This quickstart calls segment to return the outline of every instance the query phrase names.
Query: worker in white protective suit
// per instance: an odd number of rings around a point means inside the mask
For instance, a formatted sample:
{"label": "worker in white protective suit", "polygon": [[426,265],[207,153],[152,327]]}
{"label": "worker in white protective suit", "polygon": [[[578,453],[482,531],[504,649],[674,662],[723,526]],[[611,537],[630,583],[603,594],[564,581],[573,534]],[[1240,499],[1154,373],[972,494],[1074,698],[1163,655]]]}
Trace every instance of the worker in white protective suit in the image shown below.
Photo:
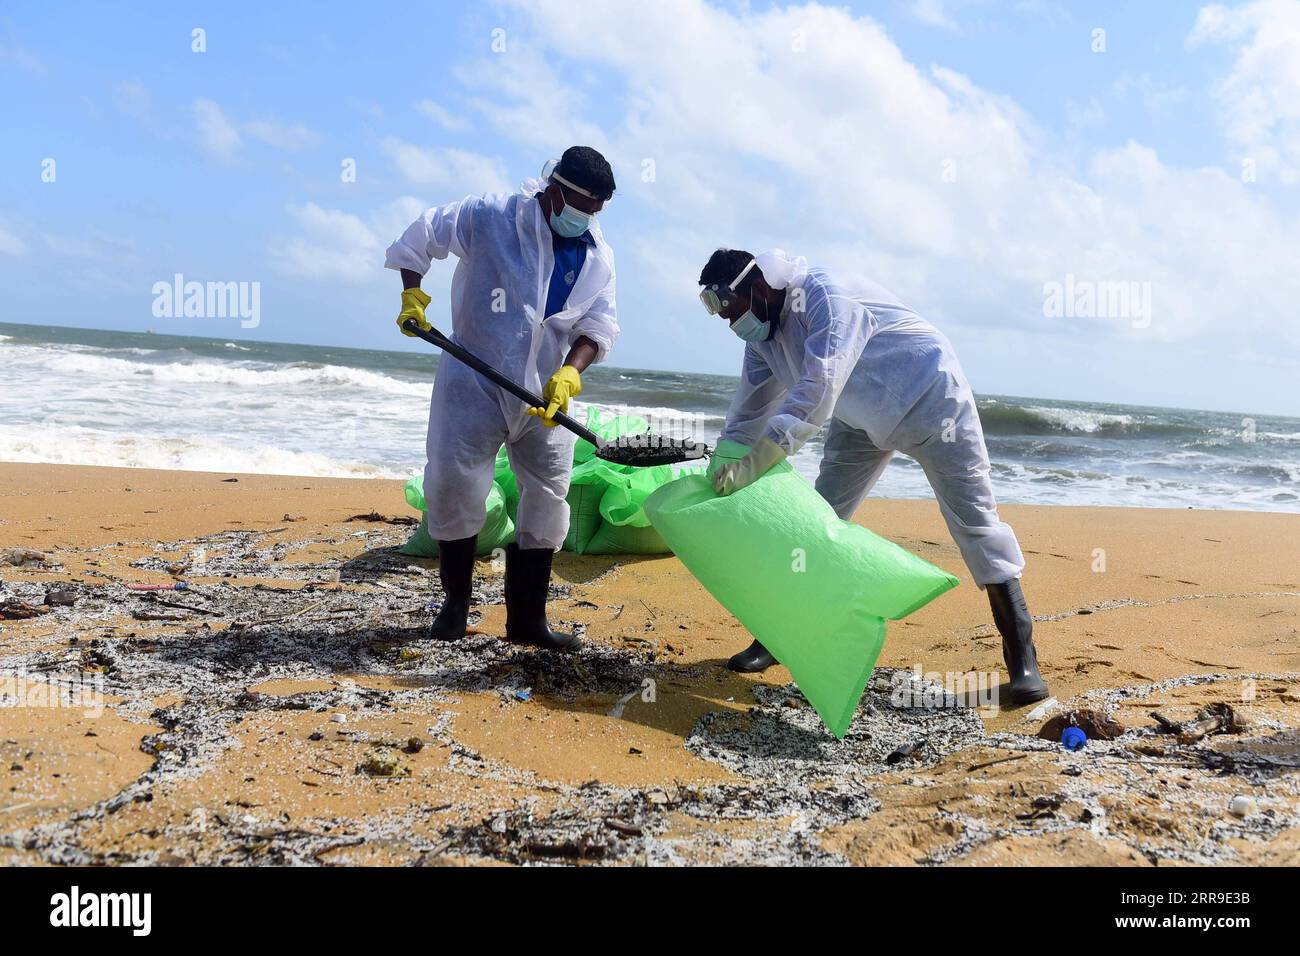
{"label": "worker in white protective suit", "polygon": [[[778,250],[756,256],[740,250],[717,250],[700,275],[701,298],[710,314],[720,315],[746,343],[740,383],[721,437],[752,446],[746,458],[713,469],[715,490],[726,495],[754,481],[775,464],[793,454],[829,422],[816,490],[848,521],[897,451],[914,458],[924,469],[948,527],[977,585],[987,591],[1009,673],[1012,704],[1043,700],[1049,691],[1039,673],[1029,614],[1019,580],[1025,562],[1012,528],[999,518],[990,480],[990,463],[974,398],[950,341],[887,290],[869,281],[842,281]],[[760,672],[775,661],[758,641],[728,662],[733,671]]]}
{"label": "worker in white protective suit", "polygon": [[588,147],[572,147],[514,194],[475,196],[427,210],[387,250],[386,267],[401,271],[404,289],[398,328],[411,318],[428,330],[425,310],[431,299],[418,287],[433,259],[458,258],[451,289],[452,339],[546,400],[547,407],[531,408],[454,358],[444,355],[436,373],[430,410],[424,483],[428,533],[438,541],[443,602],[429,636],[450,641],[466,634],[477,536],[484,523],[496,456],[504,442],[518,483],[517,540],[507,547],[505,576],[506,638],[555,650],[571,650],[579,644],[575,635],[551,631],[544,616],[553,556],[566,538],[569,520],[568,494],[575,436],[552,420],[581,390],[581,373],[608,355],[617,337],[614,258],[594,218],[616,190],[612,170],[602,154]]}

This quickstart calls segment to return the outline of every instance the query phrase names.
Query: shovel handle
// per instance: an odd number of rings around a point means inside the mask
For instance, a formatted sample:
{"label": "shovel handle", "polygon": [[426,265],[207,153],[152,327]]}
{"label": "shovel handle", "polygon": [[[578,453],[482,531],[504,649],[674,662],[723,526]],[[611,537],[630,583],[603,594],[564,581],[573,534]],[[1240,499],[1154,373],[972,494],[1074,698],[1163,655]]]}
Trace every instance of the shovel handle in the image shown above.
{"label": "shovel handle", "polygon": [[[532,407],[546,408],[549,403],[523,386],[513,381],[483,360],[452,341],[436,329],[423,330],[413,319],[407,319],[403,325],[404,329],[441,349]],[[599,450],[606,444],[603,439],[566,414],[557,411],[553,417],[554,421],[592,444]]]}

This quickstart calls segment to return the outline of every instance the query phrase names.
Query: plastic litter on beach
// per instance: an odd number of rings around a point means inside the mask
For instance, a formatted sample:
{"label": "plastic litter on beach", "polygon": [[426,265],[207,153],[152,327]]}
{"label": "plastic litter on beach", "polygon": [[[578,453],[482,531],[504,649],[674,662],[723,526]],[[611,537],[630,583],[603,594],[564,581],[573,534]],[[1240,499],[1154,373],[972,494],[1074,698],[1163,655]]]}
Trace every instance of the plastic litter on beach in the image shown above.
{"label": "plastic litter on beach", "polygon": [[17,548],[0,552],[0,564],[18,567],[41,565],[46,562],[46,556],[43,552],[26,548]]}
{"label": "plastic litter on beach", "polygon": [[1193,744],[1212,734],[1235,734],[1243,732],[1246,728],[1246,724],[1228,703],[1216,702],[1200,709],[1195,719],[1184,723],[1179,723],[1171,720],[1158,712],[1151,712],[1151,716],[1158,724],[1162,732],[1175,735],[1180,744]]}
{"label": "plastic litter on beach", "polygon": [[1083,749],[1086,745],[1088,741],[1087,734],[1080,728],[1076,726],[1069,726],[1062,729],[1060,740],[1063,747],[1068,750],[1073,751],[1078,751]]}
{"label": "plastic litter on beach", "polygon": [[1235,816],[1243,819],[1249,816],[1255,811],[1256,807],[1255,800],[1248,796],[1239,795],[1232,798],[1229,807],[1229,811]]}
{"label": "plastic litter on beach", "polygon": [[925,741],[921,740],[903,744],[898,747],[886,757],[886,763],[892,765],[899,763],[912,755],[925,746]]}
{"label": "plastic litter on beach", "polygon": [[129,583],[125,585],[129,590],[146,592],[153,591],[182,591],[187,589],[188,585],[184,582],[175,582],[167,584]]}
{"label": "plastic litter on beach", "polygon": [[358,522],[381,523],[396,525],[411,526],[419,523],[418,519],[408,515],[394,516],[387,516],[375,511],[367,513],[354,515],[346,519],[346,523]]}
{"label": "plastic litter on beach", "polygon": [[1060,705],[1056,698],[1052,697],[1044,701],[1028,712],[1025,718],[1029,722],[1040,720],[1054,709],[1058,708]]}

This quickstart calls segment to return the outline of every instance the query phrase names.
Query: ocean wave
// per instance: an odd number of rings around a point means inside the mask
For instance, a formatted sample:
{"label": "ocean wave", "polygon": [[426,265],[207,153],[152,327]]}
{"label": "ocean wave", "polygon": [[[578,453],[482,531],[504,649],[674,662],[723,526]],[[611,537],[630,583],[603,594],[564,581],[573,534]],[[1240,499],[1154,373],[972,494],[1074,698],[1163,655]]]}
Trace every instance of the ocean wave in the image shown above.
{"label": "ocean wave", "polygon": [[1168,439],[1178,441],[1183,447],[1220,449],[1246,442],[1254,442],[1263,445],[1300,443],[1300,433],[1259,431],[1251,435],[1241,425],[1164,419],[1151,414],[1106,412],[1084,409],[1028,405],[1013,405],[990,399],[978,402],[980,417],[985,433],[991,436],[1014,437],[1057,436],[1073,438],[1092,437],[1099,439]]}
{"label": "ocean wave", "polygon": [[77,427],[56,429],[31,427],[0,429],[0,460],[22,462],[141,468],[173,470],[328,477],[403,478],[419,468],[419,461],[406,465],[380,465],[362,460],[334,458],[320,453],[290,450],[262,444],[233,445],[218,443],[207,437],[138,437]]}
{"label": "ocean wave", "polygon": [[1017,462],[999,462],[995,461],[990,463],[992,472],[995,476],[1011,479],[1067,484],[1082,481],[1104,480],[1112,477],[1102,472],[1058,467],[1054,468],[1040,467]]}
{"label": "ocean wave", "polygon": [[1028,435],[1073,434],[1120,434],[1135,430],[1137,423],[1132,415],[1107,413],[1078,409],[1012,405],[990,402],[981,404],[979,410],[981,422],[985,431],[994,434]]}
{"label": "ocean wave", "polygon": [[1240,437],[1240,430],[1207,427],[1203,425],[1157,420],[1132,414],[1103,412],[1084,409],[1010,405],[990,400],[979,402],[979,415],[985,432],[994,435],[1046,435],[1093,436],[1101,438],[1203,436],[1222,434],[1222,438]]}
{"label": "ocean wave", "polygon": [[433,383],[407,382],[364,369],[334,365],[308,365],[271,367],[219,362],[150,363],[87,353],[52,353],[40,360],[50,371],[99,378],[107,377],[126,378],[134,382],[144,378],[167,384],[225,385],[246,388],[307,385],[360,388],[387,394],[428,398]]}
{"label": "ocean wave", "polygon": [[1300,464],[1278,463],[1253,463],[1235,466],[1231,470],[1236,473],[1253,478],[1285,484],[1300,484]]}

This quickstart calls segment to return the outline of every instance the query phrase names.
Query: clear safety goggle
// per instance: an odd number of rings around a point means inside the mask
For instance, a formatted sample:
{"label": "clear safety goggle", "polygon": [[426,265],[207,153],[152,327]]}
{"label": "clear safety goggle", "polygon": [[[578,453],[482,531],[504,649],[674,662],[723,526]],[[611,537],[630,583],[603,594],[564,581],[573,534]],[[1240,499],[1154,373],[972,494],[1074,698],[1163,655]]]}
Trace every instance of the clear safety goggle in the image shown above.
{"label": "clear safety goggle", "polygon": [[700,299],[710,316],[719,314],[737,300],[736,286],[740,283],[756,263],[756,259],[751,259],[734,280],[727,284],[716,283],[703,287],[699,294]]}
{"label": "clear safety goggle", "polygon": [[559,163],[559,159],[550,159],[543,166],[541,176],[543,181],[555,181],[568,189],[594,200],[598,199],[588,190],[574,184],[555,171]]}

